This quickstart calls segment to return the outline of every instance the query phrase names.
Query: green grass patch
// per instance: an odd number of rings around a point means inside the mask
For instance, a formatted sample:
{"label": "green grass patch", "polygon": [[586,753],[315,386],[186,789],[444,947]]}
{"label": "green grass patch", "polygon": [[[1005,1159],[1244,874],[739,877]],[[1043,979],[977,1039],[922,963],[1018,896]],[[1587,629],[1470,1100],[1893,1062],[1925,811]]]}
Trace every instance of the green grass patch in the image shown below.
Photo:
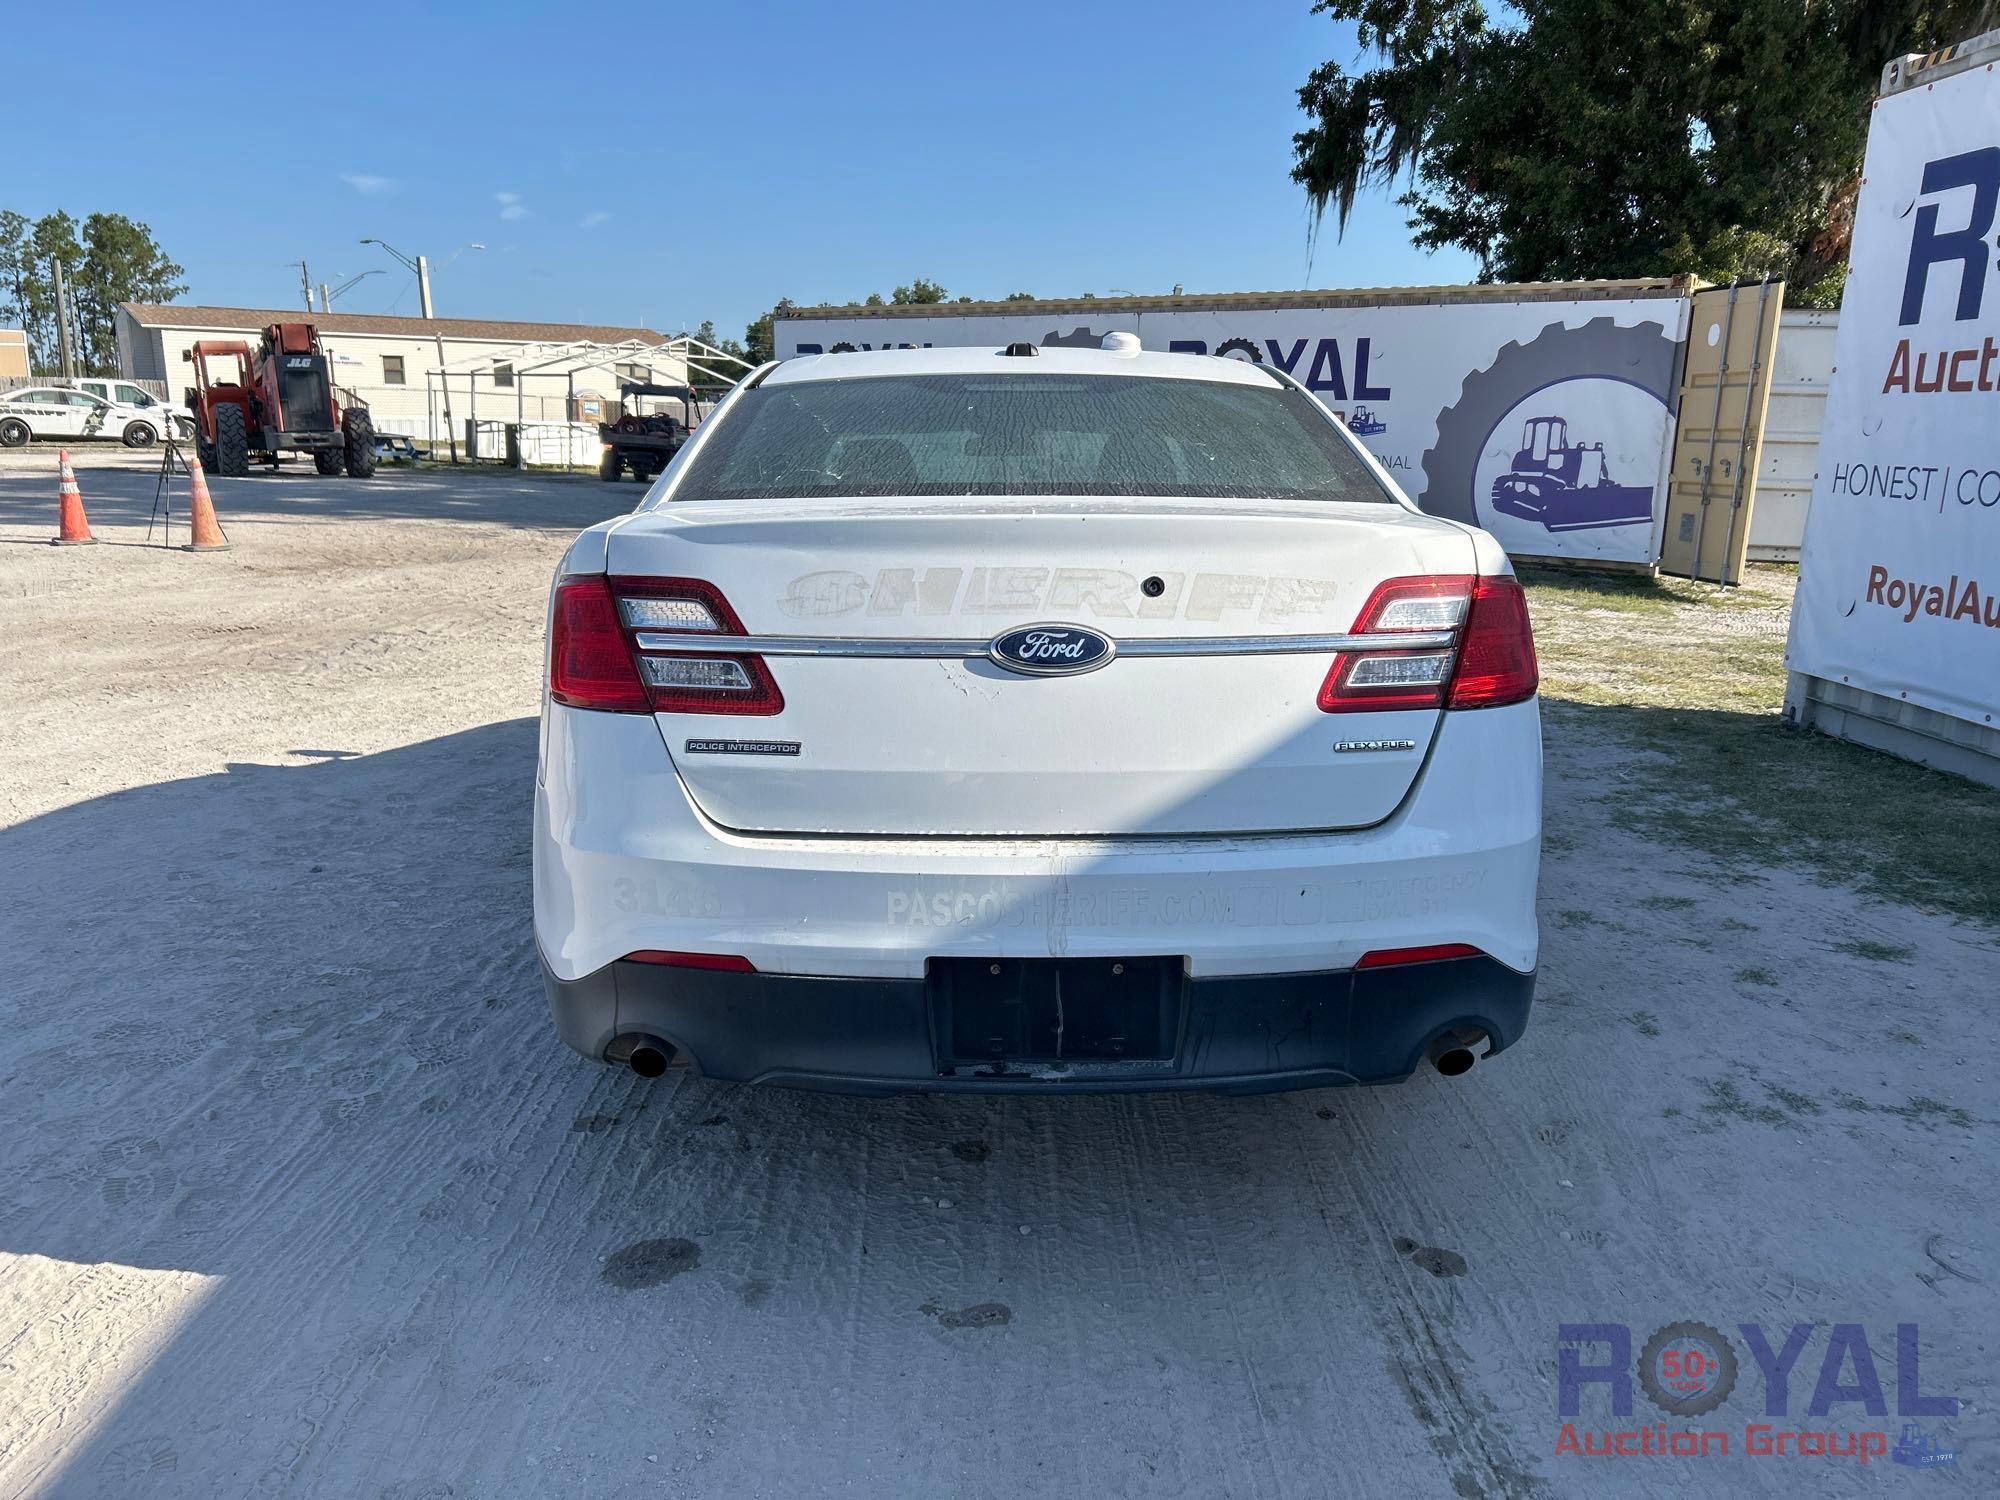
{"label": "green grass patch", "polygon": [[1825,736],[1787,731],[1774,718],[1701,710],[1644,709],[1608,726],[1630,742],[1661,753],[1663,761],[1634,761],[1630,779],[1641,794],[1613,813],[1614,821],[1650,839],[1686,844],[1746,873],[1773,863],[1802,864],[1828,883],[1852,883],[1867,894],[2000,925],[2000,881],[1993,880],[1993,848],[2000,843],[2000,792]]}
{"label": "green grass patch", "polygon": [[1603,572],[1528,564],[1517,567],[1517,575],[1536,600],[1573,608],[1667,617],[1686,607],[1733,612],[1766,610],[1786,605],[1796,581],[1796,569],[1752,564],[1742,586],[1727,588],[1664,575],[1650,577],[1637,573]]}
{"label": "green grass patch", "polygon": [[1961,1107],[1926,1096],[1913,1097],[1907,1103],[1899,1105],[1876,1105],[1854,1094],[1842,1092],[1835,1097],[1843,1109],[1858,1113],[1886,1114],[1917,1124],[1946,1124],[1970,1130],[1980,1123],[1977,1117]]}
{"label": "green grass patch", "polygon": [[1795,1115],[1816,1114],[1821,1111],[1821,1103],[1810,1095],[1780,1086],[1766,1084],[1766,1091],[1782,1106]]}
{"label": "green grass patch", "polygon": [[1635,574],[1582,572],[1527,564],[1516,571],[1524,586],[1531,588],[1537,600],[1559,602],[1573,608],[1614,610],[1627,613],[1669,615],[1678,602],[1668,580]]}
{"label": "green grass patch", "polygon": [[1705,1113],[1738,1119],[1746,1122],[1770,1125],[1784,1125],[1793,1122],[1793,1116],[1773,1105],[1757,1104],[1745,1098],[1730,1079],[1704,1081],[1703,1086],[1710,1098],[1702,1107]]}
{"label": "green grass patch", "polygon": [[1876,962],[1903,962],[1914,956],[1916,949],[1906,945],[1890,944],[1864,939],[1850,939],[1834,944],[1835,951]]}
{"label": "green grass patch", "polygon": [[1779,719],[1785,683],[1783,622],[1796,570],[1753,565],[1741,589],[1727,590],[1675,580],[1523,569],[1541,652],[1549,737],[1600,732],[1640,753],[1620,765],[1613,821],[1650,841],[1692,848],[1748,881],[1763,867],[1784,863],[1873,895],[2000,926],[2000,882],[1992,877],[1994,847],[2000,846],[2000,792],[1829,737],[1787,731]]}

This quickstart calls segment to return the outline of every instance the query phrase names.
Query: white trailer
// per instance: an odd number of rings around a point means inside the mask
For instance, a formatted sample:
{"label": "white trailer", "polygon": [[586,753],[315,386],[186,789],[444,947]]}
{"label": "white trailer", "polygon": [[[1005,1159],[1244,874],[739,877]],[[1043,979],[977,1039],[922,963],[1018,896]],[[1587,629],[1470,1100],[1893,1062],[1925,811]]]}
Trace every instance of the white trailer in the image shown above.
{"label": "white trailer", "polygon": [[1991,413],[2000,378],[2000,300],[1991,245],[2000,215],[2000,31],[1925,57],[1907,56],[1888,65],[1872,119],[1788,649],[1787,717],[1795,722],[2000,787],[2000,436]]}

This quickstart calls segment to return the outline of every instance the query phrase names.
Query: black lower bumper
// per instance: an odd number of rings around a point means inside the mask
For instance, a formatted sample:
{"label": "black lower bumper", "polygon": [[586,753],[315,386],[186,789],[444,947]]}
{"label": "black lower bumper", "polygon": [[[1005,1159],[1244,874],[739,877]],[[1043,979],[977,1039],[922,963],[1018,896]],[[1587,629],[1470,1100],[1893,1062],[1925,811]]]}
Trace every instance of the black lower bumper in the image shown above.
{"label": "black lower bumper", "polygon": [[936,986],[923,979],[813,977],[699,970],[620,961],[572,982],[543,971],[558,1032],[573,1048],[600,1059],[621,1039],[642,1035],[665,1040],[700,1075],[721,1080],[858,1093],[1148,1091],[1186,1089],[1249,1093],[1404,1080],[1420,1065],[1432,1040],[1461,1027],[1484,1031],[1495,1054],[1518,1039],[1526,1028],[1535,979],[1482,955],[1371,969],[1189,979],[1181,987],[1170,1057],[1157,1060],[955,1062],[939,1032]]}

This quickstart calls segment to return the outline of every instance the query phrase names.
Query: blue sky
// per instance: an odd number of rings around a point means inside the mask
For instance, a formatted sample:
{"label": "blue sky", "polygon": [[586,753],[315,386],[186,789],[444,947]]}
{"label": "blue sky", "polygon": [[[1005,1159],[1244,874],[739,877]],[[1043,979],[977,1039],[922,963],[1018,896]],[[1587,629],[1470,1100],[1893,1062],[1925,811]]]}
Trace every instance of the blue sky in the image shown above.
{"label": "blue sky", "polygon": [[[957,295],[1196,292],[1462,281],[1474,274],[1470,255],[1418,253],[1387,193],[1362,203],[1344,240],[1322,236],[1307,280],[1307,208],[1288,176],[1298,86],[1320,60],[1352,58],[1352,30],[1311,14],[1308,0],[909,6],[856,0],[852,4],[564,5],[348,5],[315,11],[269,10],[257,28],[205,25],[196,10],[147,26],[127,4],[30,5],[10,12],[8,115],[85,149],[0,154],[0,208],[120,211],[148,223],[186,273],[189,301],[297,306],[300,258],[319,282],[381,268],[335,304],[340,310],[416,312],[411,277],[360,237],[431,256],[440,315],[693,326],[708,317],[731,335],[780,296],[838,302],[928,275]],[[99,33],[126,43],[84,48]]]}

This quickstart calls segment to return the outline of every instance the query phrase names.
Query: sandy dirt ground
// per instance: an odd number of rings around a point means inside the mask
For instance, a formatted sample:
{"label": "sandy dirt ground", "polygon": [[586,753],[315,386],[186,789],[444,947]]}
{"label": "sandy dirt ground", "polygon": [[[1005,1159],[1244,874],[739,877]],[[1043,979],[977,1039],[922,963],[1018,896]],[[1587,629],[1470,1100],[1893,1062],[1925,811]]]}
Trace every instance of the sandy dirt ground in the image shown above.
{"label": "sandy dirt ground", "polygon": [[[2000,1487],[1994,1167],[2000,1072],[1982,1040],[2000,957],[1995,933],[1772,867],[1748,873],[1643,841],[1614,820],[1633,755],[1614,708],[1548,705],[1548,851],[1540,1003],[1524,1043],[1461,1079],[1291,1096],[846,1100],[608,1072],[563,1050],[550,1030],[529,933],[529,809],[544,589],[568,534],[639,495],[581,480],[392,473],[369,485],[288,472],[214,485],[233,552],[200,557],[143,546],[152,461],[93,451],[81,475],[99,547],[52,549],[54,463],[41,449],[0,459],[0,1307],[0,1494],[70,1497],[944,1494],[1350,1495],[1861,1494],[1889,1484],[1989,1495]],[[1568,1322],[1629,1324],[1634,1342],[1673,1320],[1812,1327],[1783,1419],[1765,1419],[1756,1371],[1701,1427],[1734,1437],[1728,1459],[1559,1455],[1558,1328]],[[1897,1431],[1896,1323],[1920,1325],[1923,1391],[1962,1398],[1959,1416],[1926,1423],[1959,1458],[1932,1474],[1838,1459],[1743,1456],[1744,1425]],[[1836,1323],[1864,1325],[1890,1410],[1806,1408]],[[1619,1420],[1593,1388],[1580,1427],[1633,1430],[1662,1420],[1646,1402]]]}

